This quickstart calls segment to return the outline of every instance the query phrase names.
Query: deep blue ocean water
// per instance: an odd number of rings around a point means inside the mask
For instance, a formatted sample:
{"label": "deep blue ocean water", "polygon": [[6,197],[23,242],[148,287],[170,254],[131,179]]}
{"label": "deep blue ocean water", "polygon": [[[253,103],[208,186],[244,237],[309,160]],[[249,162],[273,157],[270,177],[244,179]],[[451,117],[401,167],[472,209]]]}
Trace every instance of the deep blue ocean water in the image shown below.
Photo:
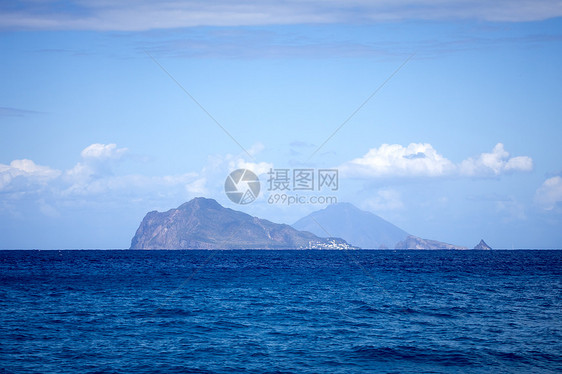
{"label": "deep blue ocean water", "polygon": [[0,251],[0,373],[185,373],[562,373],[562,251]]}

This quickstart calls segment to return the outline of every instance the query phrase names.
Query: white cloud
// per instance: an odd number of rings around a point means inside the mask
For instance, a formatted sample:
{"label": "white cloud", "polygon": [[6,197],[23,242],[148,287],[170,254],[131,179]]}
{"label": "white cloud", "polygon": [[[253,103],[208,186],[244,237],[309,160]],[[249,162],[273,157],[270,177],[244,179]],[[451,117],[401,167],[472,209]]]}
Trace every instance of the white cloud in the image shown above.
{"label": "white cloud", "polygon": [[84,148],[81,152],[82,161],[76,163],[74,167],[64,172],[63,178],[67,183],[74,184],[84,184],[91,183],[93,179],[108,177],[113,175],[112,168],[113,164],[119,161],[128,150],[127,148],[118,148],[115,143],[107,144],[94,143]]}
{"label": "white cloud", "polygon": [[114,144],[103,144],[95,143],[85,148],[80,154],[82,159],[68,170],[62,171],[39,165],[28,159],[14,160],[8,165],[0,164],[0,191],[8,192],[7,198],[18,200],[27,194],[40,192],[37,203],[40,211],[47,215],[56,216],[56,209],[50,202],[54,200],[64,201],[70,199],[93,199],[97,198],[110,199],[118,198],[169,197],[186,198],[206,193],[206,178],[197,173],[189,173],[161,176],[150,176],[130,174],[120,175],[114,175],[111,169],[112,164],[118,161],[127,152],[127,148],[119,148]]}
{"label": "white cloud", "polygon": [[127,148],[117,148],[116,144],[106,144],[94,143],[82,150],[81,155],[84,159],[96,159],[100,160],[119,159],[127,152]]}
{"label": "white cloud", "polygon": [[185,185],[186,190],[189,194],[201,196],[205,196],[208,192],[208,190],[206,186],[207,180],[207,179],[203,177],[204,178],[199,178],[194,180],[194,181],[189,183]]}
{"label": "white cloud", "polygon": [[504,0],[488,1],[474,0],[470,1],[462,0],[439,1],[429,0],[397,0],[393,1],[381,0],[292,0],[281,2],[273,0],[257,0],[235,1],[219,0],[210,2],[169,0],[157,1],[142,0],[133,2],[126,0],[103,1],[89,0],[72,1],[66,6],[49,7],[41,2],[31,2],[20,0],[14,5],[6,8],[0,5],[0,27],[10,29],[31,29],[114,30],[131,31],[200,26],[227,26],[332,23],[373,22],[405,20],[411,19],[424,20],[457,20],[468,19],[516,22],[541,20],[562,16],[562,5],[561,1],[541,0]]}
{"label": "white cloud", "polygon": [[[266,174],[273,167],[273,163],[265,162],[248,161],[246,157],[246,152],[242,152],[235,155],[231,154],[221,155],[214,155],[209,157],[207,163],[201,172],[208,177],[212,176],[215,178],[226,178],[227,175],[234,170],[239,169],[247,169],[252,171],[258,175]],[[266,148],[259,142],[249,148],[248,153],[254,157]]]}
{"label": "white cloud", "polygon": [[46,179],[50,179],[59,175],[61,173],[57,170],[55,170],[48,167],[35,164],[32,160],[24,159],[20,160],[15,160],[10,163],[10,167],[18,173],[20,174],[24,174],[29,176],[33,176]]}
{"label": "white cloud", "polygon": [[263,162],[256,163],[254,162],[249,162],[242,159],[238,159],[229,163],[230,169],[234,170],[237,169],[247,169],[253,171],[256,175],[260,175],[265,174],[270,171],[271,168],[273,168],[273,163]]}
{"label": "white cloud", "polygon": [[506,172],[519,171],[531,171],[533,168],[533,163],[531,158],[526,156],[521,156],[510,158],[502,143],[498,143],[491,153],[482,153],[478,158],[470,158],[462,162],[459,167],[460,174],[469,176],[498,175]]}
{"label": "white cloud", "polygon": [[532,171],[533,169],[533,162],[531,158],[526,156],[518,156],[516,157],[511,158],[506,162],[505,166],[505,170],[508,171]]}
{"label": "white cloud", "polygon": [[535,196],[535,202],[547,210],[551,210],[556,207],[558,203],[562,202],[562,177],[556,176],[545,180],[541,186],[537,190]]}
{"label": "white cloud", "polygon": [[[69,169],[62,171],[39,165],[30,160],[14,160],[8,165],[0,164],[0,189],[4,197],[0,204],[0,209],[13,215],[17,215],[24,199],[32,203],[37,212],[52,218],[65,216],[67,210],[82,207],[99,207],[109,204],[119,206],[140,202],[163,206],[189,200],[195,196],[224,197],[224,182],[227,175],[233,170],[239,168],[248,168],[259,175],[266,173],[273,167],[271,163],[247,160],[244,154],[209,157],[209,161],[201,171],[152,176],[140,174],[119,173],[113,170],[113,166],[122,160],[127,150],[114,144],[103,144],[95,143],[83,149],[77,162]],[[252,155],[256,155],[265,148],[260,142],[248,149]]]}
{"label": "white cloud", "polygon": [[480,177],[495,176],[509,172],[530,171],[534,168],[532,158],[525,156],[521,156],[510,158],[502,143],[498,143],[491,153],[482,153],[478,157],[466,159],[459,164],[455,164],[436,151],[429,143],[411,143],[407,147],[397,144],[384,144],[377,148],[370,149],[363,157],[357,158],[341,165],[339,169],[343,176],[365,178],[416,177],[468,176]]}
{"label": "white cloud", "polygon": [[90,196],[106,194],[124,194],[140,196],[153,194],[157,196],[172,194],[199,194],[205,191],[205,179],[200,177],[197,173],[190,173],[162,176],[148,176],[131,174],[125,175],[114,175],[111,169],[112,164],[119,161],[128,150],[127,148],[118,148],[115,143],[107,144],[94,143],[84,149],[81,153],[82,161],[64,173],[64,179],[67,186],[59,193],[63,196]]}
{"label": "white cloud", "polygon": [[0,164],[0,190],[6,189],[19,177],[27,188],[31,185],[44,185],[49,181],[58,177],[61,173],[61,171],[45,166],[43,166],[36,164],[31,160],[27,159],[22,159],[20,160],[14,160],[8,165]]}
{"label": "white cloud", "polygon": [[383,144],[378,148],[374,148],[368,151],[363,157],[352,160],[339,168],[342,175],[354,177],[397,177],[442,176],[451,172],[454,168],[453,163],[441,155],[429,144],[416,143],[412,143],[406,147],[396,144]]}
{"label": "white cloud", "polygon": [[[247,169],[252,171],[258,175],[264,174],[268,172],[273,167],[273,163],[263,162],[254,162],[248,161],[242,156],[237,156],[227,155],[225,158],[228,164],[230,171],[237,169]],[[258,142],[253,145],[247,152],[254,157],[265,149],[265,147],[262,143]]]}
{"label": "white cloud", "polygon": [[64,176],[65,179],[71,182],[80,182],[84,183],[88,181],[94,172],[92,167],[85,163],[78,162],[72,169],[65,171]]}
{"label": "white cloud", "polygon": [[187,173],[183,174],[163,176],[148,176],[131,174],[116,176],[108,176],[92,179],[80,179],[72,181],[59,191],[59,196],[64,198],[79,197],[87,197],[111,195],[116,196],[124,195],[137,197],[144,196],[151,196],[160,197],[173,195],[182,196],[187,192],[191,194],[202,191],[204,187],[204,181],[201,181],[197,173]]}

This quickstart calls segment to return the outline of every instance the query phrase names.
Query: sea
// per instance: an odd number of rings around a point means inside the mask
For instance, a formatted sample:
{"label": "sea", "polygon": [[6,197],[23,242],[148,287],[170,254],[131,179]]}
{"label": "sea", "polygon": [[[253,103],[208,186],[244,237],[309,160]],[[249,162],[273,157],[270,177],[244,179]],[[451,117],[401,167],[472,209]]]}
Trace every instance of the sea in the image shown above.
{"label": "sea", "polygon": [[113,250],[0,251],[0,373],[497,373],[562,373],[562,251],[537,250],[503,251],[318,251],[270,251],[248,250],[214,251],[173,250],[162,251]]}

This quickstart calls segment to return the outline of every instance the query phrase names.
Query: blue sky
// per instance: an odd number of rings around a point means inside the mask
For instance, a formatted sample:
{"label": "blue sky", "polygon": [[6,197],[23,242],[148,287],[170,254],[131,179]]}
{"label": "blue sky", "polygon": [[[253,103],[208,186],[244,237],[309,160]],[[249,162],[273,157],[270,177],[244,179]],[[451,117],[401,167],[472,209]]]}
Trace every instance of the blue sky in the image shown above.
{"label": "blue sky", "polygon": [[[438,6],[428,1],[368,1],[233,2],[121,1],[107,2],[81,1],[12,2],[0,4],[0,131],[0,248],[126,248],[146,211],[171,209],[196,196],[213,197],[226,206],[278,222],[291,223],[324,205],[307,204],[291,206],[267,203],[266,181],[269,168],[338,168],[340,179],[336,198],[373,212],[417,236],[473,247],[482,237],[494,248],[562,248],[562,67],[562,4],[554,1],[453,1]],[[260,174],[263,192],[254,203],[242,206],[230,202],[222,190],[227,173],[241,166]]]}

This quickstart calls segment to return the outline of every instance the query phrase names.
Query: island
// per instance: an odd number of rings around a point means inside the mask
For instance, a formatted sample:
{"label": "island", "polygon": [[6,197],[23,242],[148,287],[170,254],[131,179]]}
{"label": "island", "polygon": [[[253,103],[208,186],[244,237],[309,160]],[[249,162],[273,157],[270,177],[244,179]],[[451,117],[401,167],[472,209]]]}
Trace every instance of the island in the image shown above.
{"label": "island", "polygon": [[479,250],[492,250],[492,249],[483,239],[472,249]]}
{"label": "island", "polygon": [[330,235],[342,238],[353,245],[366,249],[399,249],[422,250],[444,249],[451,250],[463,250],[467,247],[450,244],[435,240],[425,239],[412,235],[371,212],[362,210],[350,203],[341,203],[331,204],[323,209],[314,212],[294,223],[293,227],[299,230],[306,230],[318,235],[326,232]]}
{"label": "island", "polygon": [[340,238],[323,238],[306,231],[299,231],[286,224],[279,224],[252,216],[242,212],[223,207],[216,200],[199,197],[165,212],[152,211],[146,214],[132,239],[130,249],[357,249]]}
{"label": "island", "polygon": [[[424,239],[410,234],[373,213],[361,210],[349,203],[338,203],[314,212],[291,225],[276,223],[222,206],[216,200],[203,197],[198,197],[175,208],[164,212],[152,211],[146,214],[131,241],[130,249],[326,249],[330,250],[367,249],[449,250],[465,250],[469,248],[434,240]],[[491,250],[489,246],[483,240],[473,249],[480,250]]]}

